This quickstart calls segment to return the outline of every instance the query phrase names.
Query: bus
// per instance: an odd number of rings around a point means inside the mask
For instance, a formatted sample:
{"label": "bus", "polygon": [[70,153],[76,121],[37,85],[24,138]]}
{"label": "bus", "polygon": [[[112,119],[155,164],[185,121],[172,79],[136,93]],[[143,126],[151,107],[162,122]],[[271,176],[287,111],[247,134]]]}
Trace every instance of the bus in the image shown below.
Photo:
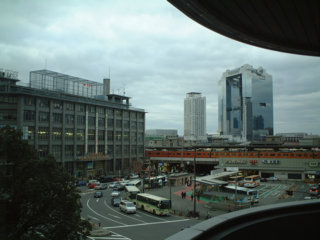
{"label": "bus", "polygon": [[258,191],[256,190],[250,189],[243,187],[236,187],[232,185],[226,185],[228,186],[224,186],[224,190],[227,192],[234,194],[237,194],[237,200],[238,202],[247,203],[253,202],[255,203],[259,203],[259,198]]}
{"label": "bus", "polygon": [[141,180],[139,179],[133,179],[129,181],[124,185],[128,186],[132,186],[139,187],[141,184]]}
{"label": "bus", "polygon": [[144,178],[144,183],[143,181],[144,187],[144,189],[148,189],[160,187],[164,186],[166,182],[166,176],[154,176],[150,177]]}
{"label": "bus", "polygon": [[151,213],[155,215],[169,215],[169,214],[171,207],[171,200],[161,197],[146,193],[139,193],[138,195],[137,193],[136,204],[137,208],[139,208],[143,210]]}
{"label": "bus", "polygon": [[126,199],[128,199],[130,201],[136,202],[136,197],[139,192],[140,194],[140,189],[135,186],[125,186],[125,193]]}
{"label": "bus", "polygon": [[233,185],[238,184],[236,185],[241,187],[243,186],[245,182],[244,181],[244,176],[233,176],[229,177],[229,185]]}
{"label": "bus", "polygon": [[253,175],[245,177],[244,182],[244,186],[247,187],[255,187],[260,185],[260,176],[258,175]]}

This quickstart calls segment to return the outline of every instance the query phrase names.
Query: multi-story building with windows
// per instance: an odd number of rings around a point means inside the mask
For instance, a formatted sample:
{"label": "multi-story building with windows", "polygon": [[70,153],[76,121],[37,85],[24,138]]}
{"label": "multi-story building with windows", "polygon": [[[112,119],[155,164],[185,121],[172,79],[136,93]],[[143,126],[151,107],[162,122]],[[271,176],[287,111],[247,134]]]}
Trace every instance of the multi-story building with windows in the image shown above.
{"label": "multi-story building with windows", "polygon": [[236,138],[238,137],[245,141],[258,140],[264,140],[266,136],[273,135],[273,91],[272,76],[266,73],[265,69],[261,68],[255,69],[247,64],[242,67],[224,72],[218,84],[219,85],[218,112],[219,132],[223,135],[230,135]]}
{"label": "multi-story building with windows", "polygon": [[193,92],[189,92],[191,93],[187,93],[187,95],[185,99],[184,100],[184,139],[187,140],[198,140],[205,141],[207,140],[206,131],[206,98],[201,96],[201,93]]}
{"label": "multi-story building with windows", "polygon": [[144,157],[145,111],[130,106],[129,97],[110,94],[110,79],[103,79],[104,84],[47,70],[30,71],[30,83],[26,86],[19,85],[18,72],[0,70],[0,127],[7,125],[22,130],[24,139],[37,150],[40,158],[46,157],[49,153],[53,155],[58,163],[62,165],[72,174],[79,177],[105,175],[128,174],[134,170],[134,166],[143,161]]}

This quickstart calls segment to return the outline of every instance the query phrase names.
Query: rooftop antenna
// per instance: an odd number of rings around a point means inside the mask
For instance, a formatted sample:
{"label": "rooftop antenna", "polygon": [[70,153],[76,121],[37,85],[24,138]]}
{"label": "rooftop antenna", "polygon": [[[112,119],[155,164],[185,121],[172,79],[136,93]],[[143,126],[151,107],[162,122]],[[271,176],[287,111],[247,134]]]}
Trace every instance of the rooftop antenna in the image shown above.
{"label": "rooftop antenna", "polygon": [[125,96],[125,84],[123,84],[123,96]]}

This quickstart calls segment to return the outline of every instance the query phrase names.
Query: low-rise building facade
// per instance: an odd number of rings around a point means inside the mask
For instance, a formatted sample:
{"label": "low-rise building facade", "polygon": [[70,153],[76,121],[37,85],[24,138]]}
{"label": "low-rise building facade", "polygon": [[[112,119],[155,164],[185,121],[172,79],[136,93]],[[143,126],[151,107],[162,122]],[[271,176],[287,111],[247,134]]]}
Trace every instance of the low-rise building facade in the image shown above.
{"label": "low-rise building facade", "polygon": [[104,84],[47,70],[30,71],[30,83],[26,86],[18,85],[18,72],[2,70],[0,76],[0,127],[8,125],[21,130],[26,141],[36,149],[40,158],[44,158],[49,154],[53,155],[58,163],[62,165],[73,175],[77,177],[84,177],[106,175],[124,175],[135,171],[135,166],[141,166],[144,159],[145,110],[131,107],[128,97],[114,94],[110,94],[110,79],[104,79]]}

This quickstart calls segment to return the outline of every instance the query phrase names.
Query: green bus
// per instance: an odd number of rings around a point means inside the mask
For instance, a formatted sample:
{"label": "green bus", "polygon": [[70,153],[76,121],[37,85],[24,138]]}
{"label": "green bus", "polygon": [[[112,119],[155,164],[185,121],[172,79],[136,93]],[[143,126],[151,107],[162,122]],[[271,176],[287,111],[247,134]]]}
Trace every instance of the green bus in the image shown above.
{"label": "green bus", "polygon": [[155,215],[169,215],[171,207],[171,201],[168,199],[150,194],[146,193],[138,193],[136,199],[136,207],[148,212],[149,212]]}

